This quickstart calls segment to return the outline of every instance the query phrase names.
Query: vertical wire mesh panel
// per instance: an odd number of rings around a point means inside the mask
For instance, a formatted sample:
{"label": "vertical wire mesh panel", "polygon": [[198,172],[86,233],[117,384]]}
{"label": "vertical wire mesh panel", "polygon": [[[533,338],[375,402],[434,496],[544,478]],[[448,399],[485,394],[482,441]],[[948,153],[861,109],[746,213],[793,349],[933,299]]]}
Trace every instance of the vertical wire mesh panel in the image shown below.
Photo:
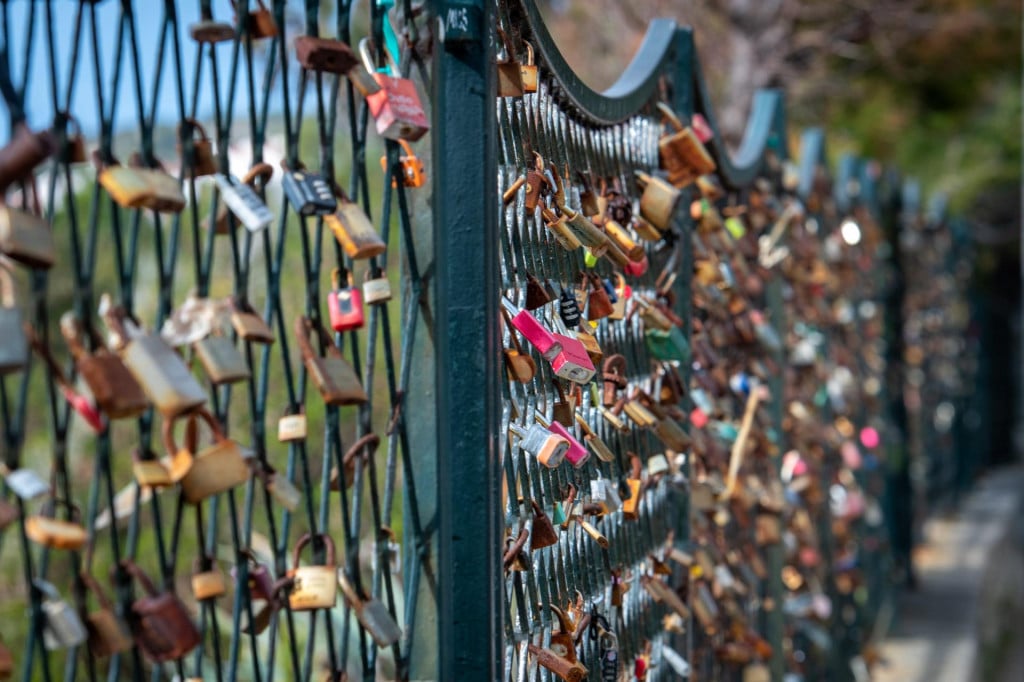
{"label": "vertical wire mesh panel", "polygon": [[[52,270],[4,258],[19,293],[15,304],[38,342],[34,353],[0,380],[5,510],[0,562],[10,581],[2,633],[22,679],[408,679],[429,546],[417,489],[433,472],[412,467],[405,411],[414,349],[424,343],[422,264],[417,259],[414,217],[419,235],[430,228],[419,218],[429,187],[417,188],[414,151],[375,133],[365,97],[352,85],[373,77],[354,73],[356,37],[371,36],[367,70],[390,63],[393,77],[414,75],[422,90],[422,19],[405,4],[353,14],[353,2],[2,3],[4,94],[17,144],[23,108],[32,130],[50,126],[53,116],[56,153],[35,171],[18,174],[5,190],[7,217],[35,230],[25,233],[30,247],[45,230],[53,236],[55,260]],[[344,332],[314,335],[304,355],[295,322],[300,317]],[[363,325],[334,324],[329,292],[350,303]],[[162,409],[123,408],[134,382]],[[310,57],[296,41],[301,35],[336,40]],[[73,359],[62,332],[77,327],[83,333]],[[374,248],[348,244],[362,214],[371,228],[357,235]],[[235,174],[235,191],[213,182],[212,172]],[[252,176],[251,193],[239,203],[239,177]],[[268,222],[252,214],[264,200],[273,212]],[[364,282],[373,304],[352,302]],[[179,399],[198,380],[200,394],[193,401]],[[323,199],[339,209],[299,209]],[[281,181],[282,174],[306,187],[305,195]],[[318,189],[307,182],[313,172],[325,181]],[[101,400],[99,388],[110,380],[112,393]],[[169,372],[169,389],[153,377]],[[290,417],[279,441],[279,418]]]}
{"label": "vertical wire mesh panel", "polygon": [[[498,98],[495,111],[499,141],[498,191],[505,199],[500,215],[502,298],[512,307],[503,327],[506,358],[501,429],[504,511],[507,538],[504,661],[505,679],[555,679],[552,654],[566,667],[577,656],[592,680],[617,678],[623,661],[628,668],[639,655],[660,657],[668,638],[662,618],[674,612],[667,601],[657,604],[644,584],[663,580],[654,567],[668,565],[665,551],[673,535],[685,532],[677,523],[683,512],[684,483],[673,457],[648,429],[632,421],[621,403],[637,389],[654,394],[651,374],[678,373],[678,363],[655,359],[646,348],[640,315],[633,311],[639,297],[650,297],[679,264],[681,239],[644,243],[629,222],[639,194],[634,171],[654,172],[658,166],[659,123],[647,107],[614,124],[602,123],[571,102],[567,84],[559,82],[538,49],[539,84],[536,92]],[[549,224],[583,210],[581,200],[594,198],[603,191],[630,239],[642,246],[631,257],[648,259],[647,273],[620,279],[623,269],[602,258],[593,266],[585,262],[585,249],[561,246]],[[594,353],[595,381],[568,382],[523,334],[519,316],[527,309],[545,328],[575,338],[564,322],[574,305],[583,315],[578,327],[595,336],[601,351]],[[507,36],[509,56],[525,62],[528,42],[539,40],[516,2],[498,3],[500,28]],[[536,434],[551,434],[542,424],[558,428],[559,419],[575,442],[566,460],[545,465],[537,455]],[[602,318],[597,301],[606,280],[621,299],[617,312]],[[511,355],[526,354],[537,372],[514,379],[519,360]],[[636,480],[629,515],[615,501],[630,489],[628,479]],[[542,544],[543,517],[556,523],[552,545]],[[668,664],[652,669],[648,679],[672,679],[676,674]],[[530,211],[526,206],[537,183],[545,185],[540,205]],[[557,208],[557,185],[564,185],[566,207]],[[610,656],[612,638],[617,639],[617,659]],[[560,674],[572,679],[581,672],[567,669]]]}

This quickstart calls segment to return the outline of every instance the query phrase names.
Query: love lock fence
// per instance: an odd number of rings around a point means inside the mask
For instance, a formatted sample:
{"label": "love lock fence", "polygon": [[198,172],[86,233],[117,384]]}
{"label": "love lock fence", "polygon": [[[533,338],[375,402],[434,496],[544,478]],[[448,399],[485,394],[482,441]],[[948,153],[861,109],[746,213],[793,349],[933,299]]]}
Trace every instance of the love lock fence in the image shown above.
{"label": "love lock fence", "polygon": [[820,130],[802,136],[799,163],[790,162],[781,92],[758,92],[743,143],[730,154],[717,129],[690,29],[657,20],[619,81],[603,94],[589,89],[564,61],[532,0],[371,3],[365,15],[345,1],[326,11],[316,2],[165,2],[160,4],[2,2],[0,83],[12,130],[0,160],[3,309],[0,396],[4,465],[0,566],[8,575],[0,675],[32,679],[274,679],[517,680],[862,679],[887,618],[894,573],[909,570],[911,474],[902,397],[904,247],[898,235],[919,214],[873,163],[845,157],[831,179]]}

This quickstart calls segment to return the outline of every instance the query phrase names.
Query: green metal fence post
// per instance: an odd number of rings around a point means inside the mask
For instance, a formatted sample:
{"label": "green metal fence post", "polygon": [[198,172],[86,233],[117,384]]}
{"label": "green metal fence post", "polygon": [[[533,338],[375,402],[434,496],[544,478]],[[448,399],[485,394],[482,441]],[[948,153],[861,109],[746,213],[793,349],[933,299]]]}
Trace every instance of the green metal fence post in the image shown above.
{"label": "green metal fence post", "polygon": [[500,566],[500,476],[497,434],[499,390],[496,360],[499,356],[498,313],[494,292],[499,290],[496,185],[494,165],[496,139],[486,132],[493,128],[495,86],[492,78],[491,57],[492,3],[481,0],[437,4],[445,41],[435,49],[433,78],[435,198],[436,323],[439,519],[439,577],[438,637],[440,646],[439,680],[495,680],[501,677],[502,645],[502,574]]}

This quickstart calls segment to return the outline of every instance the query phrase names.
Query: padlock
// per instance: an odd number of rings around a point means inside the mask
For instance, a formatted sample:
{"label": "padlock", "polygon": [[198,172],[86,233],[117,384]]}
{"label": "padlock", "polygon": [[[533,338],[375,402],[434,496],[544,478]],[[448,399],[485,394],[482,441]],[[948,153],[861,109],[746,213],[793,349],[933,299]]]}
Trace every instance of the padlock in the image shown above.
{"label": "padlock", "polygon": [[10,490],[20,499],[27,502],[49,494],[50,486],[38,473],[31,469],[25,468],[5,472],[5,485]]}
{"label": "padlock", "polygon": [[136,448],[132,454],[132,467],[134,478],[140,486],[155,488],[169,487],[175,483],[168,468],[150,452],[143,453]]}
{"label": "padlock", "polygon": [[85,139],[77,119],[66,112],[57,113],[54,129],[64,129],[64,143],[58,158],[62,161],[69,164],[80,164],[88,161]]}
{"label": "padlock", "polygon": [[539,504],[536,499],[531,499],[531,505],[534,513],[532,526],[530,534],[530,551],[532,552],[556,544],[558,540],[558,532],[555,528],[552,520],[548,517]]}
{"label": "padlock", "polygon": [[593,366],[596,367],[600,366],[603,361],[604,356],[603,351],[597,338],[594,334],[585,331],[581,328],[574,332],[575,339],[580,342],[590,359]]}
{"label": "padlock", "polygon": [[526,310],[532,311],[538,309],[551,302],[551,299],[543,285],[534,275],[527,273],[526,300],[524,306]]}
{"label": "padlock", "polygon": [[290,512],[296,511],[302,499],[302,493],[294,483],[285,475],[266,465],[264,474],[265,485],[272,498],[278,502],[283,507]]}
{"label": "padlock", "polygon": [[600,651],[601,673],[602,681],[606,680],[615,681],[619,679],[620,664],[618,639],[615,633],[605,628],[600,628],[598,636]]}
{"label": "padlock", "polygon": [[579,423],[585,434],[584,441],[591,452],[601,460],[607,462],[615,461],[615,455],[604,441],[600,439],[590,426],[578,412],[575,416],[576,423]]}
{"label": "padlock", "polygon": [[[545,164],[543,159],[539,153],[534,152],[534,167],[527,170],[525,178],[525,195],[524,202],[527,213],[532,214],[540,203],[541,195],[550,185],[545,172]],[[552,212],[552,219],[555,219]]]}
{"label": "padlock", "polygon": [[231,297],[229,303],[231,310],[230,319],[232,326],[240,338],[248,342],[270,344],[274,342],[275,338],[274,334],[270,327],[256,311],[248,301]]}
{"label": "padlock", "polygon": [[560,383],[556,378],[553,381],[557,394],[557,398],[552,407],[552,419],[564,426],[570,427],[574,424],[575,404],[575,400],[571,393],[568,399]]}
{"label": "padlock", "polygon": [[[258,600],[271,601],[274,597],[274,582],[269,568],[258,560],[251,550],[241,550],[248,563],[247,568],[247,582],[250,600]],[[238,572],[236,567],[232,567],[230,573],[233,581],[238,581]]]}
{"label": "padlock", "polygon": [[713,172],[717,166],[704,144],[713,135],[702,117],[694,116],[692,128],[683,125],[674,112],[663,103],[659,103],[658,108],[676,132],[663,135],[659,141],[659,154],[661,166],[667,173],[671,184],[681,189],[691,183],[699,177]]}
{"label": "padlock", "polygon": [[13,655],[0,638],[0,679],[8,679],[14,674],[14,662]]}
{"label": "padlock", "polygon": [[676,326],[671,326],[669,330],[647,328],[644,332],[644,342],[648,352],[653,358],[665,361],[677,361],[684,365],[688,364],[690,360],[690,349],[682,330]]}
{"label": "padlock", "polygon": [[148,398],[164,416],[169,418],[203,405],[208,397],[179,355],[158,334],[142,332],[134,322],[128,318],[123,308],[119,306],[108,311],[104,318],[112,331],[127,343],[118,351],[125,365],[135,378]]}
{"label": "padlock", "polygon": [[504,57],[496,62],[498,74],[497,93],[499,97],[521,97],[524,93],[524,85],[522,79],[522,71],[520,63],[515,60],[511,44],[507,35],[502,28],[498,27],[497,32],[503,43]]}
{"label": "padlock", "polygon": [[119,567],[140,583],[145,593],[132,602],[128,624],[137,645],[148,658],[155,663],[162,663],[181,658],[201,643],[201,637],[185,606],[178,597],[171,592],[159,592],[149,577],[131,560],[123,559]]}
{"label": "padlock", "polygon": [[390,282],[385,271],[381,270],[376,276],[371,276],[372,269],[366,271],[364,283],[362,285],[363,297],[364,302],[368,305],[379,305],[390,301],[392,296]]}
{"label": "padlock", "polygon": [[568,430],[565,426],[557,422],[546,423],[539,415],[535,415],[535,419],[539,421],[552,432],[564,438],[568,442],[569,447],[565,454],[565,458],[576,468],[582,467],[590,458],[590,453]]}
{"label": "padlock", "polygon": [[181,213],[186,203],[179,182],[158,168],[142,168],[139,158],[133,158],[133,165],[127,166],[116,164],[101,164],[98,179],[100,184],[120,206],[134,209],[143,208],[165,213]]}
{"label": "padlock", "polygon": [[622,507],[622,501],[617,492],[617,487],[608,480],[603,478],[590,479],[591,500],[599,506],[602,514],[608,514],[618,510]]}
{"label": "padlock", "polygon": [[[38,514],[30,516],[25,520],[24,527],[25,533],[28,539],[40,545],[53,549],[67,549],[73,551],[77,551],[84,547],[88,539],[88,531],[79,523],[73,520],[58,519],[49,514]],[[71,505],[72,519],[78,516],[76,507]]]}
{"label": "padlock", "polygon": [[360,206],[342,196],[337,207],[337,211],[325,216],[324,222],[331,230],[338,242],[349,257],[355,260],[372,258],[381,255],[386,249],[386,244],[381,238],[373,224]]}
{"label": "padlock", "polygon": [[590,289],[587,307],[587,315],[588,321],[593,322],[609,316],[613,311],[613,305],[608,294],[601,281],[597,275],[589,275]]}
{"label": "padlock", "polygon": [[214,385],[218,385],[246,380],[251,377],[251,372],[245,358],[231,339],[220,332],[215,332],[194,343],[193,347],[208,377]]}
{"label": "padlock", "polygon": [[[249,231],[256,232],[266,228],[273,222],[274,215],[249,183],[239,181],[233,176],[221,173],[215,173],[214,178],[220,193],[220,198],[227,207]],[[269,168],[272,172],[272,167],[264,163]]]}
{"label": "padlock", "polygon": [[549,649],[540,647],[529,642],[528,647],[529,652],[537,663],[565,682],[582,682],[589,673],[588,669],[577,661],[570,661]]}
{"label": "padlock", "polygon": [[633,423],[642,428],[647,428],[652,427],[658,422],[658,418],[644,405],[638,399],[629,399],[622,402],[623,410]]}
{"label": "padlock", "polygon": [[354,442],[344,454],[342,458],[342,470],[340,474],[336,466],[332,468],[330,475],[330,490],[339,491],[343,488],[350,488],[355,481],[357,462],[361,460],[364,464],[366,460],[374,454],[380,443],[380,438],[371,431],[363,435]]}
{"label": "padlock", "polygon": [[0,375],[18,371],[24,367],[29,357],[29,347],[27,338],[23,329],[21,309],[18,307],[12,272],[7,260],[0,260],[0,338],[4,339],[0,346]]}
{"label": "padlock", "polygon": [[42,218],[22,210],[0,205],[0,252],[12,259],[33,268],[48,269],[54,265],[56,254],[56,249],[52,230],[49,224]]}
{"label": "padlock", "polygon": [[559,245],[567,251],[574,251],[581,248],[582,244],[571,229],[567,227],[567,216],[558,216],[553,212],[543,207],[542,201],[542,216],[545,226],[552,234]]}
{"label": "padlock", "polygon": [[[316,323],[303,316],[296,318],[294,329],[304,363],[312,381],[317,387],[324,401],[330,405],[355,405],[367,402],[368,397],[352,367],[343,357],[341,353],[322,324]],[[326,349],[327,356],[321,356],[315,353],[310,341],[310,334],[315,332],[318,336],[322,347]]]}
{"label": "padlock", "polygon": [[[248,481],[250,472],[249,468],[238,444],[234,441],[225,437],[219,423],[207,409],[199,408],[187,415],[190,421],[201,419],[209,426],[214,443],[193,456],[191,465],[180,481],[183,498],[187,503],[197,504],[208,498],[231,489]],[[180,453],[179,449],[174,442],[173,429],[174,419],[166,418],[163,423],[162,432],[164,443],[169,453]]]}
{"label": "padlock", "polygon": [[607,220],[604,224],[604,228],[614,245],[624,253],[631,262],[639,262],[644,258],[645,254],[644,248],[634,240],[627,230],[618,223],[612,220]]}
{"label": "padlock", "polygon": [[204,601],[221,597],[227,593],[227,586],[223,572],[216,566],[212,559],[204,556],[196,560],[193,567],[193,573],[190,580],[193,596],[198,601]]}
{"label": "padlock", "polygon": [[35,168],[51,156],[57,151],[57,141],[51,130],[32,131],[23,123],[18,123],[14,127],[10,141],[0,151],[0,196],[13,183],[31,177]]}
{"label": "padlock", "polygon": [[76,609],[62,599],[58,590],[53,584],[41,579],[32,579],[33,589],[39,592],[42,598],[41,609],[44,620],[43,625],[44,645],[46,649],[51,651],[66,648],[76,647],[85,643],[88,638],[88,632]]}
{"label": "padlock", "polygon": [[363,327],[365,319],[362,302],[362,294],[360,290],[352,285],[352,273],[347,270],[347,284],[342,283],[339,268],[334,268],[331,273],[332,289],[329,293],[327,299],[328,310],[332,329],[337,332],[345,332]]}
{"label": "padlock", "polygon": [[285,415],[281,417],[278,423],[278,441],[285,442],[304,439],[307,435],[307,421],[304,408],[301,404],[298,408],[289,408]]}
{"label": "padlock", "polygon": [[358,91],[365,99],[380,91],[380,86],[372,73],[368,71],[365,65],[360,61],[347,74],[348,79],[356,91]]}
{"label": "padlock", "polygon": [[564,335],[551,332],[545,328],[527,311],[518,309],[505,298],[502,303],[509,315],[510,324],[518,330],[541,354],[550,363],[556,375],[580,384],[587,384],[595,372],[593,365],[583,345],[577,340]]}
{"label": "padlock", "polygon": [[99,432],[103,430],[103,423],[101,415],[98,410],[87,397],[77,392],[71,383],[66,377],[62,366],[53,356],[48,346],[35,332],[33,327],[26,322],[22,328],[32,350],[44,361],[50,374],[50,377],[74,411],[79,414],[94,431]]}
{"label": "padlock", "polygon": [[234,40],[236,36],[234,28],[231,24],[215,21],[213,17],[208,5],[201,9],[201,17],[199,22],[191,24],[189,28],[191,38],[198,43],[213,44]]}
{"label": "padlock", "polygon": [[295,42],[295,52],[298,63],[306,70],[343,75],[349,72],[360,60],[349,45],[340,40],[322,38],[305,35],[296,37]]}
{"label": "padlock", "polygon": [[630,494],[628,498],[624,499],[622,505],[623,516],[629,520],[635,520],[639,518],[639,507],[642,495],[642,465],[639,457],[631,452],[630,457],[631,473],[626,483]]}
{"label": "padlock", "polygon": [[559,300],[559,315],[564,325],[570,329],[575,327],[579,324],[581,317],[580,309],[578,301],[574,295],[568,289],[563,287]]}
{"label": "padlock", "polygon": [[677,206],[682,196],[681,191],[667,182],[659,178],[640,171],[636,171],[637,181],[643,191],[640,202],[641,216],[656,228],[663,232],[669,229]]}
{"label": "padlock", "polygon": [[74,358],[77,372],[84,379],[100,409],[111,419],[131,418],[139,415],[150,406],[143,390],[119,356],[106,348],[103,341],[95,331],[90,329],[89,333],[94,351],[90,354],[82,344],[83,329],[71,311],[61,316],[60,329]]}
{"label": "padlock", "polygon": [[[254,39],[261,39],[273,37],[278,35],[278,30],[277,25],[270,10],[266,7],[263,0],[257,0],[257,8],[250,11],[245,20],[245,24],[250,36]],[[236,0],[232,0],[233,7],[235,4]]]}
{"label": "padlock", "polygon": [[254,611],[251,622],[247,612],[243,612],[243,619],[240,626],[240,632],[247,635],[251,634],[260,635],[267,629],[273,620],[273,616],[279,607],[275,602],[268,601],[261,604]]}
{"label": "padlock", "polygon": [[129,650],[134,643],[125,623],[115,613],[113,604],[92,575],[83,571],[80,576],[87,590],[96,596],[100,608],[87,614],[85,623],[88,633],[88,643],[90,652],[95,656],[103,658]]}
{"label": "padlock", "polygon": [[[360,43],[360,51],[364,66],[380,87],[378,91],[369,95],[366,99],[370,112],[375,120],[377,133],[386,139],[414,141],[423,136],[430,128],[414,83],[408,79],[377,72],[371,54],[371,41],[365,37]],[[398,70],[392,60],[392,73]]]}
{"label": "padlock", "polygon": [[282,181],[282,188],[291,206],[302,216],[320,215],[325,216],[334,212],[337,208],[337,200],[329,182],[320,174],[309,172],[303,169],[297,170],[289,170],[286,166]]}
{"label": "padlock", "polygon": [[522,85],[524,93],[533,93],[537,91],[538,87],[538,68],[534,62],[534,50],[531,44],[527,41],[523,41],[526,47],[527,53],[527,57],[526,62],[520,64]]}
{"label": "padlock", "polygon": [[[525,353],[519,341],[518,336],[514,331],[509,329],[509,337],[513,345],[512,349],[503,349],[503,354],[506,364],[508,379],[524,383],[530,382],[536,374],[537,367],[532,357]],[[507,311],[502,307],[501,312],[506,322],[510,327],[510,323]]]}
{"label": "padlock", "polygon": [[324,545],[326,553],[324,565],[314,566],[299,566],[300,551],[313,540],[313,535],[306,533],[298,540],[293,553],[293,568],[286,573],[290,583],[288,599],[290,608],[294,611],[305,611],[326,608],[333,608],[336,602],[338,586],[337,568],[335,564],[335,546],[333,541],[326,533],[318,536]]}
{"label": "padlock", "polygon": [[540,424],[533,424],[525,429],[516,423],[510,423],[509,430],[520,439],[519,446],[527,453],[535,457],[543,465],[549,468],[557,468],[564,459],[570,443],[563,437],[550,431]]}
{"label": "padlock", "polygon": [[398,641],[402,634],[401,630],[387,608],[380,600],[369,597],[362,597],[357,587],[349,579],[347,573],[344,569],[338,569],[337,574],[337,579],[345,600],[353,610],[361,626],[373,639],[379,648],[384,648],[390,646]]}
{"label": "padlock", "polygon": [[663,310],[643,296],[639,295],[634,296],[639,308],[641,318],[646,329],[659,329],[667,332],[671,330],[673,326],[672,320],[667,316]]}
{"label": "padlock", "polygon": [[[417,188],[423,186],[426,180],[425,175],[425,167],[422,161],[416,156],[408,142],[403,139],[398,140],[404,153],[399,156],[399,162],[404,186],[410,188]],[[383,155],[380,160],[382,169],[386,175],[390,172],[387,166],[387,156]],[[392,188],[397,188],[397,181],[393,178],[391,184]]]}
{"label": "padlock", "polygon": [[[179,128],[178,154],[182,157],[184,167],[191,178],[216,174],[217,170],[217,165],[213,150],[213,145],[202,125],[195,118],[185,118]],[[198,131],[199,138],[194,137]],[[186,139],[185,143],[179,140]]]}
{"label": "padlock", "polygon": [[[576,624],[572,618],[556,605],[548,604],[558,623],[558,630],[552,632],[549,645],[551,651],[571,663],[577,663],[577,658],[575,648],[574,636],[576,629]],[[570,602],[570,612],[573,606]]]}

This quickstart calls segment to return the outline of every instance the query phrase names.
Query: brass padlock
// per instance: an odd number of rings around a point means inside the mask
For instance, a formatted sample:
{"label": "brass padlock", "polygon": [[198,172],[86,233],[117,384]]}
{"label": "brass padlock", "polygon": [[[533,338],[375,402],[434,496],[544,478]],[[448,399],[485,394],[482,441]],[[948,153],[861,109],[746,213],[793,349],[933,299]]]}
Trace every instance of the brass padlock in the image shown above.
{"label": "brass padlock", "polygon": [[543,202],[540,202],[542,209],[541,215],[544,220],[545,227],[550,231],[559,245],[568,251],[573,251],[578,249],[582,246],[582,242],[578,239],[574,232],[568,228],[567,223],[568,219],[565,215],[557,216],[545,207]]}
{"label": "brass padlock", "polygon": [[[134,478],[140,486],[152,488],[160,488],[172,486],[176,482],[167,466],[150,452],[143,453],[136,449],[133,453],[133,460],[132,467]],[[191,464],[191,457],[189,456],[189,467]],[[183,477],[184,471],[180,475]]]}
{"label": "brass padlock", "polygon": [[346,570],[337,570],[337,580],[346,601],[353,610],[360,624],[371,636],[379,648],[385,648],[397,642],[401,636],[401,630],[383,603],[371,597],[363,597],[358,589],[349,579]]}
{"label": "brass padlock", "polygon": [[230,318],[232,326],[240,338],[248,342],[271,344],[275,339],[274,333],[266,322],[255,310],[249,302],[232,297],[228,300],[232,311]]}
{"label": "brass padlock", "polygon": [[10,141],[0,151],[0,196],[12,183],[22,180],[30,179],[36,167],[57,151],[57,141],[52,132],[48,130],[33,132],[23,123],[18,123],[14,127]]}
{"label": "brass padlock", "polygon": [[386,272],[382,270],[375,276],[371,276],[371,270],[367,270],[366,279],[363,284],[363,300],[366,305],[379,305],[387,302],[391,300],[392,294],[389,280]]}
{"label": "brass padlock", "polygon": [[[250,11],[246,18],[245,22],[246,28],[250,35],[254,39],[261,39],[273,37],[278,35],[278,30],[277,25],[270,10],[266,7],[263,0],[257,0],[257,8]],[[232,0],[232,5],[235,6],[236,0]]]}
{"label": "brass padlock", "polygon": [[150,406],[143,390],[119,356],[106,348],[102,339],[92,328],[88,332],[94,349],[92,353],[86,350],[82,342],[85,332],[72,312],[68,311],[60,318],[60,329],[74,358],[77,371],[87,384],[99,408],[111,419],[131,418],[139,415]]}
{"label": "brass padlock", "polygon": [[85,643],[88,638],[88,632],[77,611],[61,597],[56,587],[52,584],[41,579],[33,579],[33,588],[41,594],[42,598],[41,610],[44,620],[43,627],[44,645],[47,650],[54,650],[75,647]]}
{"label": "brass padlock", "polygon": [[609,219],[605,221],[603,227],[613,242],[627,257],[630,261],[637,262],[641,261],[645,254],[643,246],[637,243],[625,228],[614,221]]}
{"label": "brass padlock", "polygon": [[278,441],[285,442],[304,439],[307,435],[307,421],[304,408],[301,404],[298,408],[289,408],[287,412],[281,417],[278,423]]}
{"label": "brass padlock", "polygon": [[207,557],[203,557],[196,560],[191,578],[191,589],[196,600],[201,601],[219,598],[227,593],[227,584],[223,573],[215,564],[213,560]]}
{"label": "brass padlock", "polygon": [[192,39],[198,43],[214,44],[233,40],[236,36],[234,28],[231,24],[215,21],[207,4],[201,11],[201,18],[199,22],[192,24],[189,28]]}
{"label": "brass padlock", "polygon": [[498,97],[520,97],[525,93],[522,75],[522,69],[520,63],[515,60],[513,51],[508,37],[502,28],[498,26],[497,31],[503,43],[504,49],[504,58],[497,61],[498,77]]}
{"label": "brass padlock", "polygon": [[676,132],[662,136],[659,142],[659,154],[662,168],[667,172],[671,183],[680,189],[690,184],[700,176],[713,172],[717,166],[695,130],[682,124],[674,112],[663,103],[659,103],[658,107],[668,122],[675,128]]}
{"label": "brass padlock", "polygon": [[245,358],[230,338],[216,331],[193,344],[194,349],[206,373],[214,385],[229,383],[245,380],[251,377],[251,372]]}
{"label": "brass padlock", "polygon": [[343,75],[347,73],[361,61],[349,45],[340,40],[303,35],[295,38],[295,50],[297,61],[306,70]]}
{"label": "brass padlock", "polygon": [[[218,422],[208,410],[199,408],[188,415],[189,422],[200,419],[206,422],[212,432],[213,444],[193,456],[191,465],[180,482],[183,497],[187,503],[197,504],[212,496],[226,491],[248,481],[250,470],[237,443],[225,437]],[[180,452],[174,442],[173,433],[174,419],[165,419],[163,425],[163,440],[169,452]]]}
{"label": "brass padlock", "polygon": [[186,202],[179,181],[162,170],[158,161],[154,167],[142,167],[142,159],[136,154],[130,160],[130,166],[101,164],[98,181],[118,204],[127,208],[143,208],[165,213],[179,213],[185,208]]}
{"label": "brass padlock", "polygon": [[357,203],[349,201],[346,196],[341,196],[338,202],[337,211],[324,216],[324,223],[329,227],[346,254],[353,259],[369,259],[382,254],[386,249],[386,244],[381,238],[373,224],[362,209]]}
{"label": "brass padlock", "polygon": [[522,86],[525,93],[533,93],[537,91],[538,87],[538,68],[534,62],[534,50],[531,43],[527,41],[523,41],[526,47],[527,53],[527,57],[526,62],[520,65]]}
{"label": "brass padlock", "polygon": [[[185,142],[178,141],[178,152],[183,160],[183,164],[191,178],[212,175],[217,172],[217,163],[213,151],[213,145],[202,125],[195,118],[185,118],[179,128],[179,140],[184,138]],[[198,140],[195,136],[197,131],[200,135]]]}
{"label": "brass padlock", "polygon": [[[29,540],[46,547],[54,549],[67,549],[76,551],[84,547],[88,539],[88,531],[76,519],[81,515],[76,505],[63,502],[51,501],[46,505],[41,513],[30,516],[25,520],[24,527],[25,533]],[[69,512],[70,520],[56,519],[56,508],[58,504],[66,508]]]}
{"label": "brass padlock", "polygon": [[[353,405],[368,402],[368,397],[352,367],[344,358],[328,333],[321,324],[316,323],[303,316],[296,318],[295,333],[303,360],[312,381],[317,387],[325,402],[330,405]],[[323,346],[327,352],[326,357],[316,354],[310,341],[310,336],[313,332],[317,333]]]}
{"label": "brass padlock", "polygon": [[34,268],[48,269],[55,263],[56,251],[52,229],[46,221],[40,217],[18,209],[0,205],[0,252],[12,259]]}
{"label": "brass padlock", "polygon": [[327,534],[319,534],[319,538],[324,545],[326,553],[324,565],[314,566],[299,566],[300,551],[313,540],[313,535],[306,533],[298,540],[293,553],[293,568],[288,571],[287,576],[290,582],[289,605],[293,611],[304,611],[335,607],[338,587],[338,576],[335,561],[335,546],[333,541]]}
{"label": "brass padlock", "polygon": [[7,261],[0,260],[0,336],[4,341],[0,345],[0,375],[18,371],[24,367],[29,357],[29,344],[22,326],[22,313],[17,304],[13,275]]}
{"label": "brass padlock", "polygon": [[677,206],[682,196],[681,191],[667,182],[657,177],[651,176],[641,171],[636,171],[637,181],[643,191],[640,202],[641,216],[659,230],[663,232],[669,229]]}
{"label": "brass padlock", "polygon": [[179,355],[157,334],[143,332],[134,321],[129,319],[123,308],[116,306],[107,311],[104,318],[108,326],[125,345],[119,349],[120,356],[149,399],[164,416],[172,417],[200,406],[206,402],[207,395]]}
{"label": "brass padlock", "polygon": [[129,650],[133,644],[132,637],[123,621],[115,614],[113,605],[96,580],[90,573],[82,572],[80,576],[88,591],[95,595],[99,603],[100,609],[87,614],[85,624],[88,631],[88,642],[89,648],[93,655],[103,658]]}

